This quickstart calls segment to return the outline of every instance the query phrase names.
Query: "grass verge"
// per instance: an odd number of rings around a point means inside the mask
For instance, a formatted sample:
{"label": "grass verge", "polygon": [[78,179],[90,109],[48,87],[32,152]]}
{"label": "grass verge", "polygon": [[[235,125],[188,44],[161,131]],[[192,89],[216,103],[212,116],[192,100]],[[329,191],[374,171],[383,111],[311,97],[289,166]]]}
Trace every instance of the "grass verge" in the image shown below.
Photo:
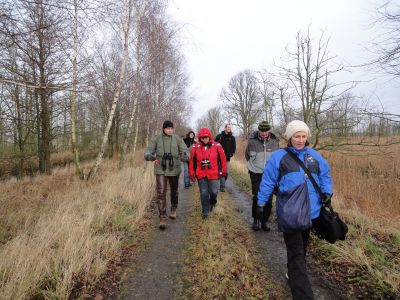
{"label": "grass verge", "polygon": [[227,193],[218,195],[218,204],[207,220],[202,220],[199,196],[197,189],[192,195],[192,200],[195,204],[195,209],[190,218],[189,228],[190,234],[185,249],[183,268],[179,282],[178,299],[280,299],[288,297],[283,288],[270,280],[266,269],[259,263],[262,259],[261,254],[255,250],[255,242],[241,217],[235,210]]}

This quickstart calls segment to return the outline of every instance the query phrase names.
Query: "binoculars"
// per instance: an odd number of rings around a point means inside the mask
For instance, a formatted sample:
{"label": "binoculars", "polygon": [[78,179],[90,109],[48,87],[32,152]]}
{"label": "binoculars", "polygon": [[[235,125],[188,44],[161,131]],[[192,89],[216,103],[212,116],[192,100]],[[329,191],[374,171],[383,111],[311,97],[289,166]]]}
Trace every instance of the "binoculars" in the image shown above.
{"label": "binoculars", "polygon": [[163,171],[164,169],[165,171],[167,167],[167,163],[170,169],[172,169],[174,165],[173,157],[171,153],[164,153],[162,159],[161,163]]}
{"label": "binoculars", "polygon": [[204,159],[206,160],[202,160],[201,163],[201,168],[202,170],[207,169],[205,168],[211,169],[212,165],[211,167],[211,163],[209,159]]}

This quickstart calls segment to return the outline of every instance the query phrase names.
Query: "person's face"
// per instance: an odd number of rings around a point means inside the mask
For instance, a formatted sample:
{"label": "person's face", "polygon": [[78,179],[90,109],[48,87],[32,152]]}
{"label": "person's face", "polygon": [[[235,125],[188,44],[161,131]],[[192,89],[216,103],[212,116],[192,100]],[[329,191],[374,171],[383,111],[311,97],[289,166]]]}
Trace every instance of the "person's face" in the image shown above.
{"label": "person's face", "polygon": [[200,140],[205,144],[207,144],[210,140],[211,139],[207,136],[208,137],[200,137]]}
{"label": "person's face", "polygon": [[192,133],[190,133],[189,136],[192,140],[194,138],[194,134]]}
{"label": "person's face", "polygon": [[232,126],[231,125],[227,125],[225,128],[225,132],[228,133],[232,132]]}
{"label": "person's face", "polygon": [[267,139],[269,136],[270,135],[269,131],[259,131],[259,135],[261,139]]}
{"label": "person's face", "polygon": [[302,131],[297,131],[291,138],[291,142],[293,146],[294,147],[300,150],[304,148],[307,140],[307,133]]}
{"label": "person's face", "polygon": [[174,128],[172,127],[168,127],[164,129],[164,133],[167,135],[171,136],[173,134]]}

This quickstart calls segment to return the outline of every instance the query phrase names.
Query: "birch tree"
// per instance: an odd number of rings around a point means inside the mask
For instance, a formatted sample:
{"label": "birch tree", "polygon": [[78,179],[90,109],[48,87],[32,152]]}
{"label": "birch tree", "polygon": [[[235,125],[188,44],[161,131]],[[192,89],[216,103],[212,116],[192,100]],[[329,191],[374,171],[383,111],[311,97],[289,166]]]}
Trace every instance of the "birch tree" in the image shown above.
{"label": "birch tree", "polygon": [[128,57],[129,39],[129,35],[131,19],[132,17],[131,12],[132,4],[132,0],[124,0],[123,5],[122,29],[123,39],[123,51],[121,59],[120,73],[113,99],[112,105],[110,111],[106,127],[104,133],[100,149],[94,164],[89,173],[87,177],[88,180],[95,176],[101,163],[107,144],[110,130],[119,98],[120,98],[121,87],[124,80],[125,74],[126,65]]}

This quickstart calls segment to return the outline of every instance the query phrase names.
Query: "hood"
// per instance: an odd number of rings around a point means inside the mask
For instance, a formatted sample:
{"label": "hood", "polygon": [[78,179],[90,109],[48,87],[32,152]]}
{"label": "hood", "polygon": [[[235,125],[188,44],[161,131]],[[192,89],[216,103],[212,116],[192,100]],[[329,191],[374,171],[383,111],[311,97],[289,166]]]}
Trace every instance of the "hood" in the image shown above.
{"label": "hood", "polygon": [[197,135],[200,139],[200,137],[204,137],[206,136],[210,138],[210,140],[212,139],[212,135],[209,129],[207,128],[201,128],[198,133]]}

